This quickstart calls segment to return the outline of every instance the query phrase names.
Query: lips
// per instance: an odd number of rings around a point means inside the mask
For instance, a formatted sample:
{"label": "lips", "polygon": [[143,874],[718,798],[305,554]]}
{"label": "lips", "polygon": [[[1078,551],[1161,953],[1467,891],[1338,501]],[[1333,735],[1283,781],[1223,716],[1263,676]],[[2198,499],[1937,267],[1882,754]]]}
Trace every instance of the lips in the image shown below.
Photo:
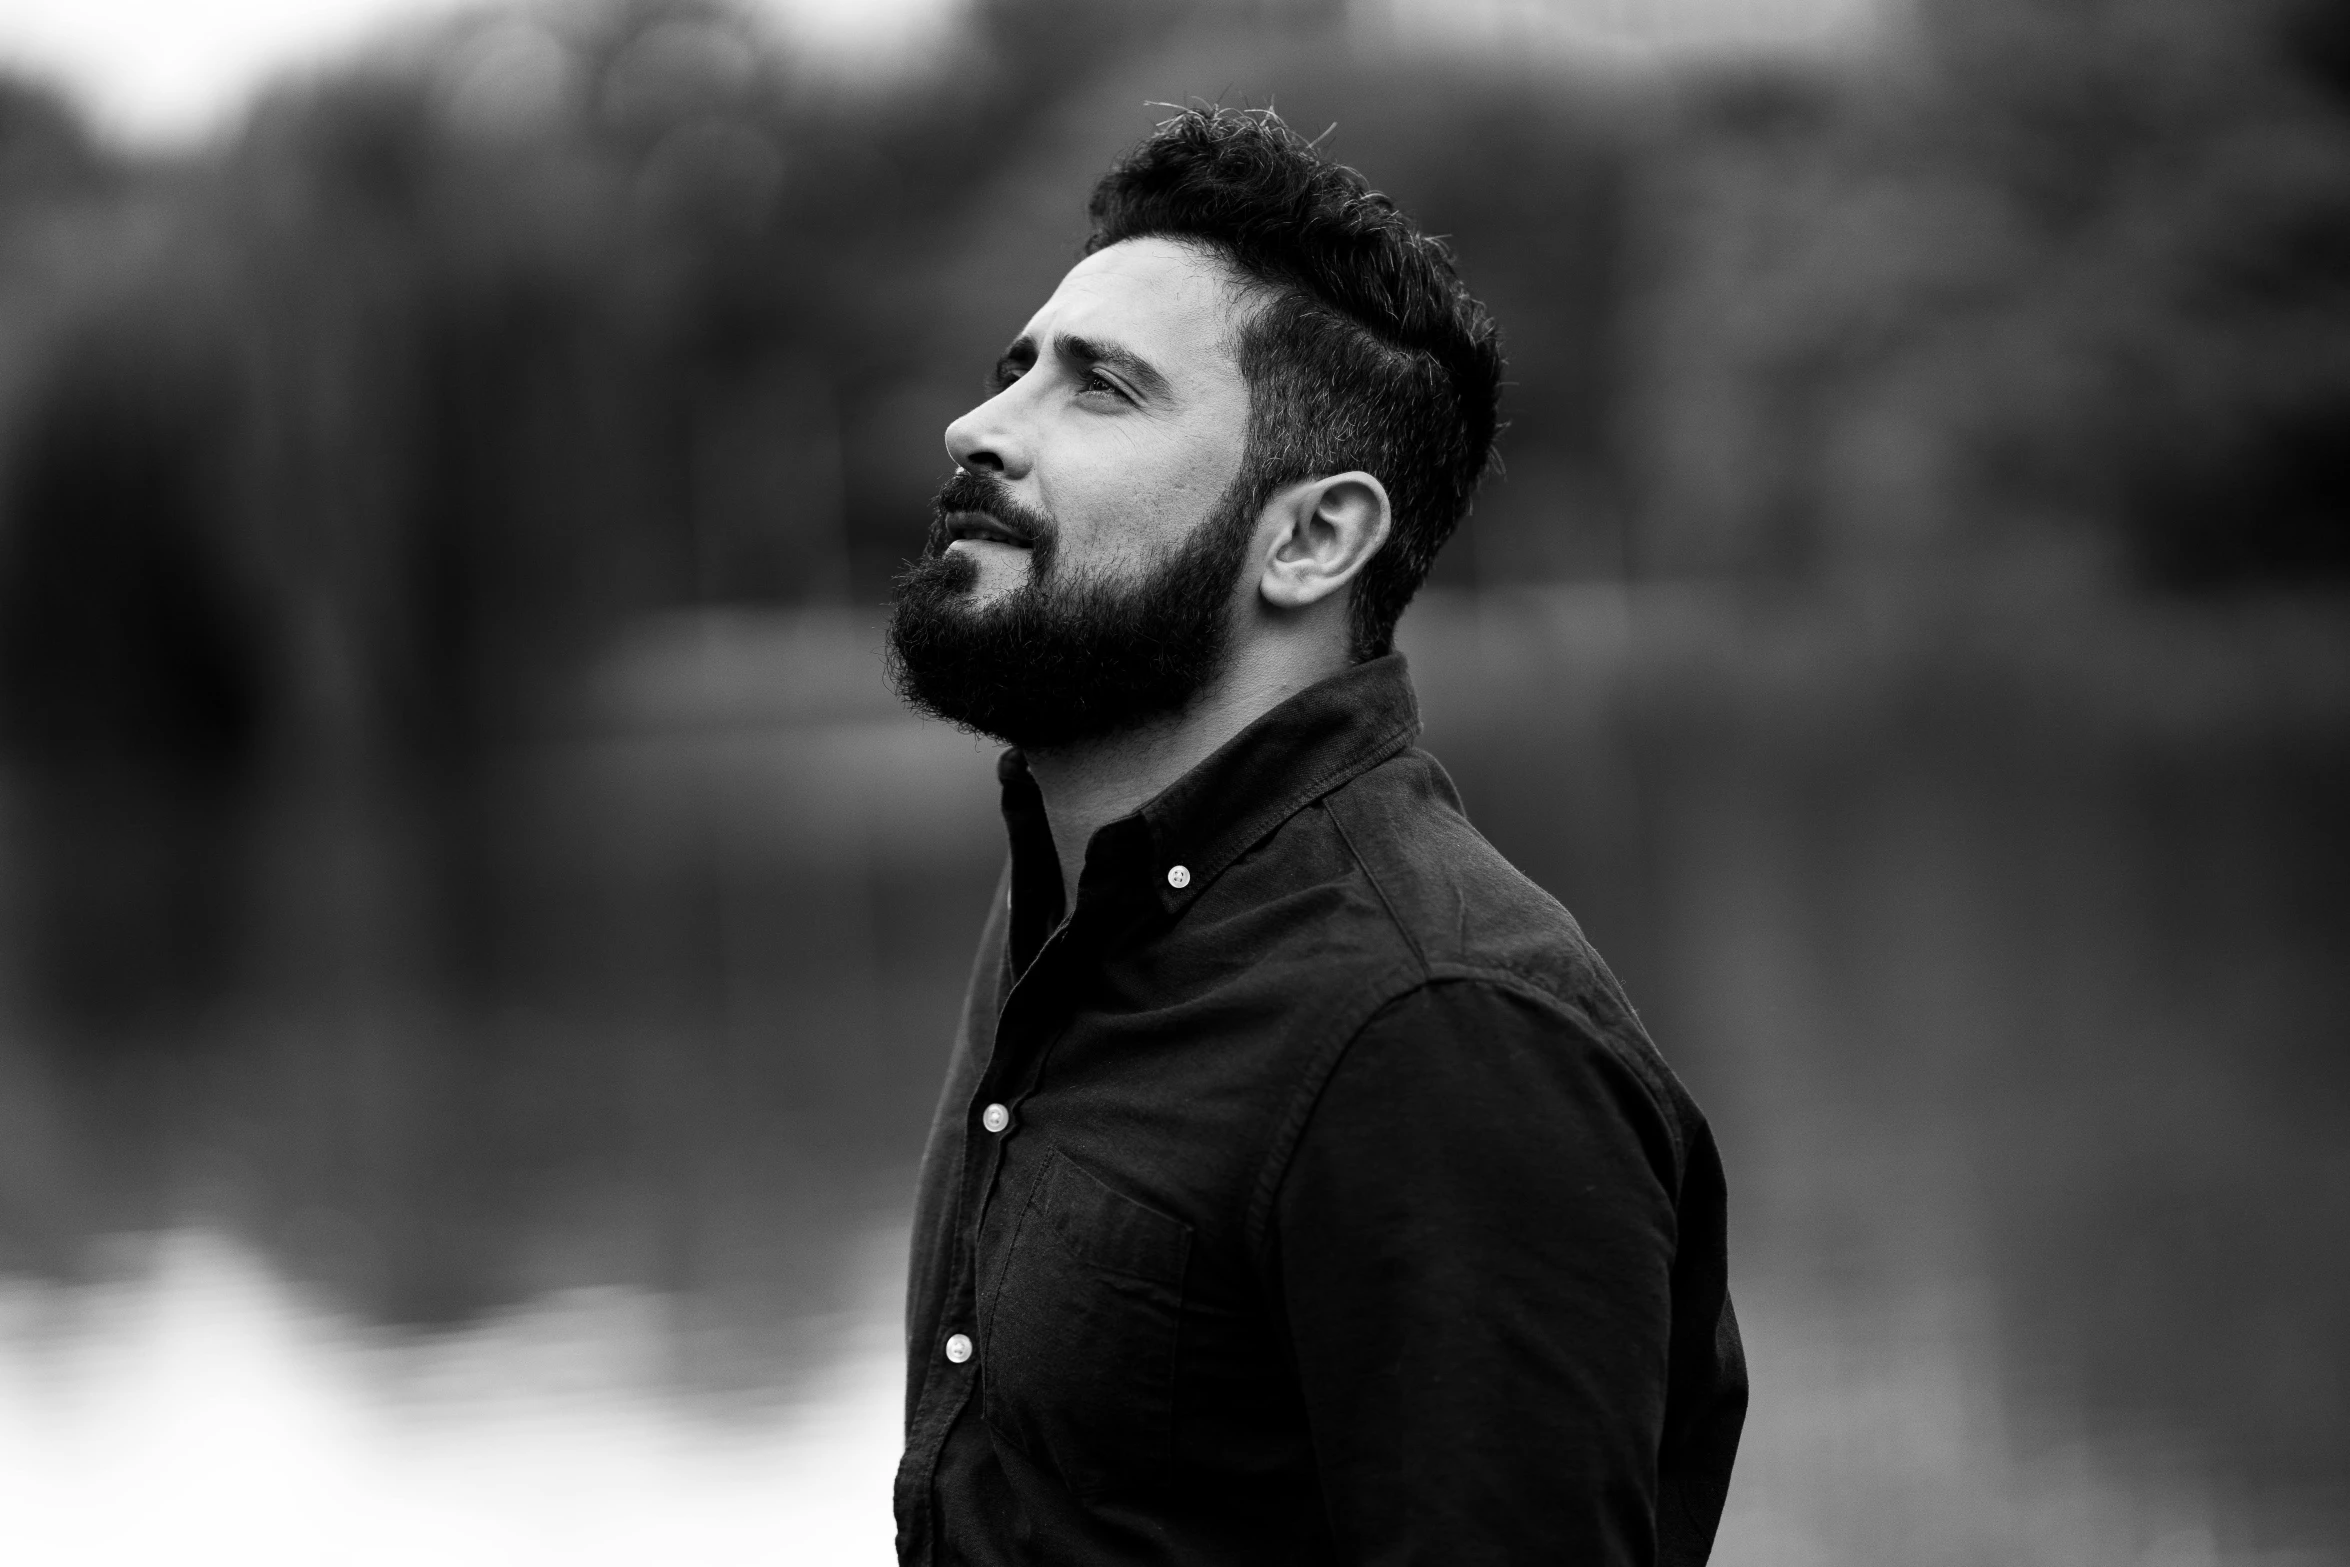
{"label": "lips", "polygon": [[965,541],[983,541],[1000,543],[1019,548],[1032,548],[1035,539],[1026,528],[986,512],[974,511],[958,511],[948,515],[943,521],[948,545]]}

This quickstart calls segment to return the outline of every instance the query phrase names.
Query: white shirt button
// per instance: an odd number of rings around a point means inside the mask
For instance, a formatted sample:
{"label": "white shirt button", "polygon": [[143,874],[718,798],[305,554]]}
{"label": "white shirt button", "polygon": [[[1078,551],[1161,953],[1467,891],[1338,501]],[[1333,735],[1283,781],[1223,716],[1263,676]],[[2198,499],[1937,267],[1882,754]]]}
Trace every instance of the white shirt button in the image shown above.
{"label": "white shirt button", "polygon": [[945,1346],[945,1353],[948,1360],[956,1364],[962,1364],[971,1358],[973,1351],[973,1341],[966,1335],[958,1333],[948,1337]]}
{"label": "white shirt button", "polygon": [[981,1118],[982,1124],[988,1132],[1000,1134],[1010,1125],[1011,1117],[1008,1108],[1000,1103],[994,1103],[985,1107]]}
{"label": "white shirt button", "polygon": [[1178,864],[1170,868],[1167,873],[1167,881],[1170,887],[1180,890],[1187,887],[1191,880],[1191,873],[1186,866]]}

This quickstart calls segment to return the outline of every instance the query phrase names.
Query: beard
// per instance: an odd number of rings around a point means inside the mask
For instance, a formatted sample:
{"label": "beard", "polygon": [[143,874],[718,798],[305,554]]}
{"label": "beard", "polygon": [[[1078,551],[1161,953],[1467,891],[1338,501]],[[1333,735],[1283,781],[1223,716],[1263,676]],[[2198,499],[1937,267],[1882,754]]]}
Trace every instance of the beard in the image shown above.
{"label": "beard", "polygon": [[[1229,651],[1233,594],[1254,522],[1237,481],[1192,535],[1134,582],[1071,572],[1057,556],[1058,530],[1050,520],[1020,505],[998,480],[960,471],[942,487],[923,555],[896,581],[887,658],[898,693],[914,707],[966,729],[1024,749],[1046,749],[1114,734],[1181,711],[1222,671]],[[1029,579],[983,606],[971,603],[979,572],[975,560],[947,552],[949,518],[968,511],[987,514],[1030,543]]]}

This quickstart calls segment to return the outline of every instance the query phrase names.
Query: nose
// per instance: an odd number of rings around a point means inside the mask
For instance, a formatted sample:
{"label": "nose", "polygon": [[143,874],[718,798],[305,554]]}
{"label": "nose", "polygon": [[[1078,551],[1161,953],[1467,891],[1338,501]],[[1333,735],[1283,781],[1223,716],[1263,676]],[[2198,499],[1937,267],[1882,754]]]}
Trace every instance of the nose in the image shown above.
{"label": "nose", "polygon": [[1010,405],[1010,387],[951,422],[945,432],[945,446],[956,465],[963,470],[1013,480],[1024,477],[1031,461],[1028,446],[1013,424]]}

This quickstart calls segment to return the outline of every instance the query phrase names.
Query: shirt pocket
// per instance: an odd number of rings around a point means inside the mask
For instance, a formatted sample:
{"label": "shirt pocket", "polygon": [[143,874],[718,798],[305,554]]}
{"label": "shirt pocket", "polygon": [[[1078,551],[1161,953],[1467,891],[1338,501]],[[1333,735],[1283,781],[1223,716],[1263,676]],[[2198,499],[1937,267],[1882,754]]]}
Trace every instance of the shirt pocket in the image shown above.
{"label": "shirt pocket", "polygon": [[1083,1495],[1150,1487],[1164,1477],[1172,1456],[1174,1372],[1192,1230],[1180,1221],[1127,1197],[1048,1147],[1006,1250],[997,1282],[979,1319],[981,1414],[994,1434]]}

